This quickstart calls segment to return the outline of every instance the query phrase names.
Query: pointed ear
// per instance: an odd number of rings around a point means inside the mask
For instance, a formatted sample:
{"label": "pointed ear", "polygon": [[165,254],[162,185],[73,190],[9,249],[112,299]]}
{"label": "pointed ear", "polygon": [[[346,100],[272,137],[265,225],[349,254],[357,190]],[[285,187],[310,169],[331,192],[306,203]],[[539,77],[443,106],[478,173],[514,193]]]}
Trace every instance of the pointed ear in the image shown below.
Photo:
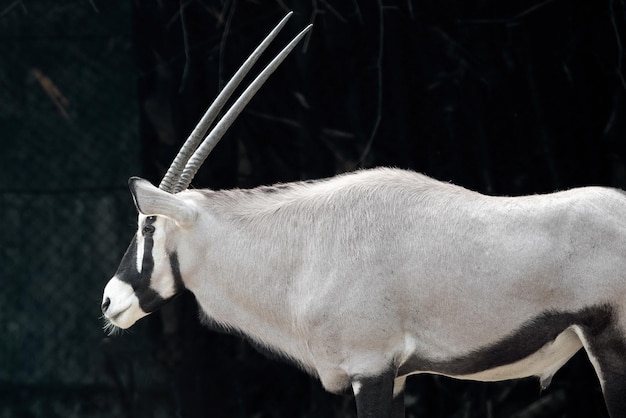
{"label": "pointed ear", "polygon": [[134,200],[135,205],[139,213],[147,216],[156,215],[164,216],[173,220],[180,226],[185,228],[191,226],[197,218],[197,210],[173,194],[168,193],[154,186],[146,180],[136,177],[129,178],[129,187]]}

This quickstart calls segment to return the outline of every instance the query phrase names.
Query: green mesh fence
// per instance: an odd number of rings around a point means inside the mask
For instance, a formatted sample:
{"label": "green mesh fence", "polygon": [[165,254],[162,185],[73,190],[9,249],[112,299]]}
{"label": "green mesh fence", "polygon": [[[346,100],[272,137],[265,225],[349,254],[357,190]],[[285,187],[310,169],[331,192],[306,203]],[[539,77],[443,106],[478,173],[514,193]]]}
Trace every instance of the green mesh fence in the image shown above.
{"label": "green mesh fence", "polygon": [[129,175],[140,173],[136,76],[132,53],[130,2],[113,2],[101,5],[86,1],[11,3],[0,4],[0,121],[1,131],[0,166],[0,217],[3,225],[0,239],[0,416],[92,416],[98,408],[97,400],[91,400],[91,407],[63,400],[62,389],[77,393],[77,388],[114,388],[115,380],[106,370],[99,306],[103,286],[114,271],[132,233],[134,210],[125,185]]}

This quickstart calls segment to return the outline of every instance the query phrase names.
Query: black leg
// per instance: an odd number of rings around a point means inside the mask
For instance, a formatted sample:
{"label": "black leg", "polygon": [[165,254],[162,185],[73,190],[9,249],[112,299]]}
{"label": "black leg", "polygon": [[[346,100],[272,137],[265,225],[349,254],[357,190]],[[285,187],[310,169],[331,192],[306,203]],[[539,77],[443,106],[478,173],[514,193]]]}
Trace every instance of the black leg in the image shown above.
{"label": "black leg", "polygon": [[612,370],[603,374],[605,381],[603,385],[603,391],[608,411],[611,418],[615,418],[626,417],[626,369],[623,367],[621,372],[616,372]]}
{"label": "black leg", "polygon": [[601,332],[596,334],[592,332],[583,332],[584,339],[583,343],[590,359],[602,384],[603,394],[609,414],[612,418],[619,418],[626,417],[626,341],[622,333],[613,327],[609,327]]}
{"label": "black leg", "polygon": [[620,342],[614,341],[606,347],[595,347],[590,354],[593,360],[594,366],[601,380],[604,397],[609,414],[613,418],[617,418],[626,417],[626,343],[620,339]]}
{"label": "black leg", "polygon": [[392,418],[405,418],[405,405],[404,392],[406,376],[401,378],[396,378],[394,384],[393,394],[392,413]]}
{"label": "black leg", "polygon": [[[355,376],[352,380],[352,384],[355,396],[357,409],[357,414],[358,418],[392,418],[392,411],[396,405],[393,395],[394,379],[395,377],[393,372],[388,372],[378,376]],[[393,414],[393,418],[397,417]]]}

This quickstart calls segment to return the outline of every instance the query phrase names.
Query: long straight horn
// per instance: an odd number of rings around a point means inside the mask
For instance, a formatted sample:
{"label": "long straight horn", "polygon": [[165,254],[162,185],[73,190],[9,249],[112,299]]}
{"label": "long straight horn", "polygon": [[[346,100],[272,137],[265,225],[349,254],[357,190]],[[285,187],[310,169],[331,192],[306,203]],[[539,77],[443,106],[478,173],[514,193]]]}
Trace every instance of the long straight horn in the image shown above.
{"label": "long straight horn", "polygon": [[306,34],[312,27],[312,25],[308,25],[272,60],[244,91],[222,118],[211,131],[189,160],[183,172],[177,185],[174,189],[174,194],[187,188],[200,167],[210,153],[225,133],[262,85],[283,61],[296,45]]}
{"label": "long straight horn", "polygon": [[236,72],[218,95],[185,142],[167,171],[158,188],[171,193],[177,183],[187,162],[201,142],[204,136],[227,101],[260,56],[274,39],[292,15],[294,12],[289,12],[274,28],[251,54]]}

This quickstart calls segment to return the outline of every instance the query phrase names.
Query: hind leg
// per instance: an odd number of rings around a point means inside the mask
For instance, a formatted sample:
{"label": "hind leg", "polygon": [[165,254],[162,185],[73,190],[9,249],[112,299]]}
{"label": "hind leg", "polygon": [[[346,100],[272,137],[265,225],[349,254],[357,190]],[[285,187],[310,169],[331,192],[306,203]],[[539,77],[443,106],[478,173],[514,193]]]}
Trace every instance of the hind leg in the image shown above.
{"label": "hind leg", "polygon": [[603,391],[607,408],[611,417],[613,418],[626,417],[626,380],[626,368],[621,373],[608,373],[604,384],[603,385]]}
{"label": "hind leg", "polygon": [[610,326],[595,334],[592,330],[580,328],[576,331],[582,341],[586,351],[600,381],[605,401],[611,418],[626,417],[626,334],[614,326]]}

